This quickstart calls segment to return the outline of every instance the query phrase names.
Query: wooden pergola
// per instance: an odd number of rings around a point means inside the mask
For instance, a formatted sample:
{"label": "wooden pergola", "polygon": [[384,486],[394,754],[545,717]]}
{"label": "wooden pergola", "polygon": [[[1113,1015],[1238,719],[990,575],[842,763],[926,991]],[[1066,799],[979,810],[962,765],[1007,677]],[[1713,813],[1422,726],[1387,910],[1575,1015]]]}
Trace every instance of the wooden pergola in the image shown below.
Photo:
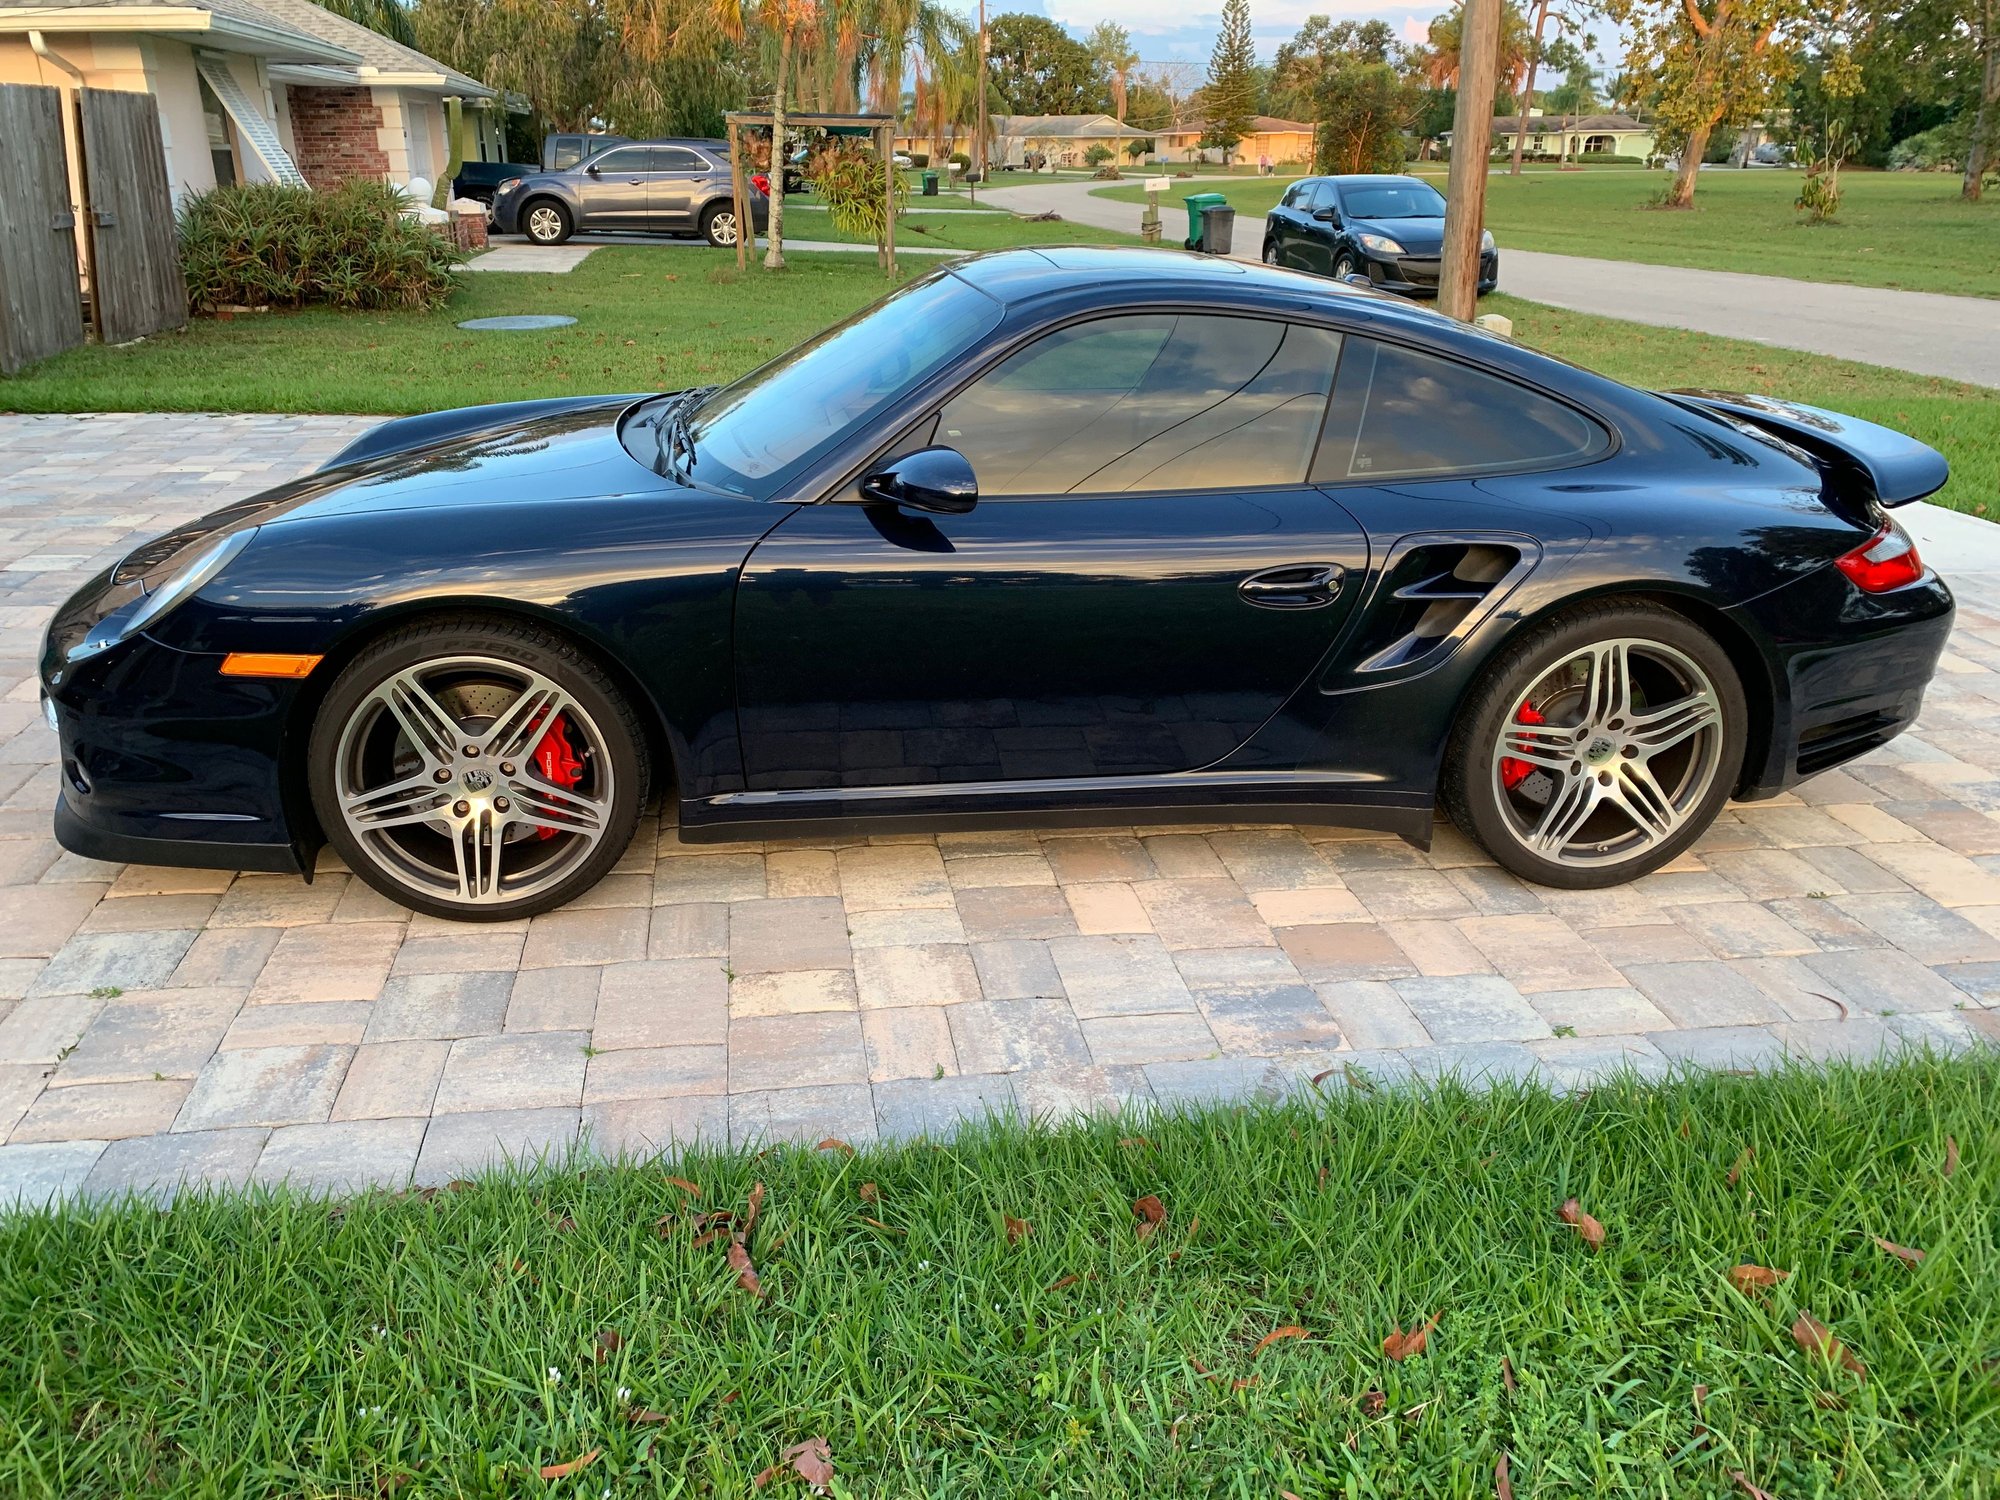
{"label": "wooden pergola", "polygon": [[[872,136],[884,165],[884,235],[878,242],[878,262],[891,279],[896,273],[894,242],[895,203],[894,116],[879,114],[844,114],[786,112],[785,130],[822,129],[833,135]],[[754,222],[748,199],[748,181],[741,150],[741,131],[746,128],[774,128],[775,120],[770,112],[728,112],[725,117],[731,164],[733,197],[738,226],[737,261],[739,271],[747,266],[749,245],[754,241]],[[774,138],[771,167],[774,178],[784,170],[783,147]]]}

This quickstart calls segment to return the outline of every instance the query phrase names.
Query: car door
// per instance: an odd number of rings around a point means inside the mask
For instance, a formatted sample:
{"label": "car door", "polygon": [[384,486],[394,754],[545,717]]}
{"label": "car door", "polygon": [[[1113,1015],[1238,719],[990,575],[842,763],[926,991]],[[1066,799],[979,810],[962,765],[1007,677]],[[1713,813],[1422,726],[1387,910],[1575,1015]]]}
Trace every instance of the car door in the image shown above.
{"label": "car door", "polygon": [[1301,264],[1296,257],[1295,242],[1302,231],[1303,207],[1312,197],[1314,186],[1310,179],[1292,184],[1268,216],[1267,237],[1274,251],[1274,263],[1283,266],[1296,266]]}
{"label": "car door", "polygon": [[1335,639],[1367,557],[1367,541],[1344,507],[1307,482],[1341,336],[1325,328],[1208,313],[1166,312],[1103,317],[1052,331],[1008,358],[898,436],[896,450],[952,445],[970,461],[982,493],[969,513],[942,515],[859,501],[858,491],[794,511],[746,559],[737,607],[739,715],[749,789],[960,784],[1158,776],[1196,771],[1229,757],[1308,679]]}
{"label": "car door", "polygon": [[582,209],[578,229],[638,229],[647,227],[651,188],[650,147],[626,146],[606,151],[590,158],[580,173],[577,190]]}
{"label": "car door", "polygon": [[691,148],[664,146],[652,148],[653,168],[650,208],[651,226],[665,232],[684,232],[695,228],[695,208],[709,177],[718,170]]}
{"label": "car door", "polygon": [[1334,224],[1320,216],[1328,210],[1338,213],[1338,199],[1336,187],[1332,182],[1322,179],[1314,184],[1313,193],[1303,212],[1303,228],[1295,262],[1300,268],[1322,275],[1330,275],[1339,231]]}

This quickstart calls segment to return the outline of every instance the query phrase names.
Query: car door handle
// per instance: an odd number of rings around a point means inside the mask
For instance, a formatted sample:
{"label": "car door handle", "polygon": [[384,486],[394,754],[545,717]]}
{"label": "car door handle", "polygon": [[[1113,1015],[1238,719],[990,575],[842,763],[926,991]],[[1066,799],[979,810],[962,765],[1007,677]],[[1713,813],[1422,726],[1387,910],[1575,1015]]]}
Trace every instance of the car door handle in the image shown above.
{"label": "car door handle", "polygon": [[1337,598],[1344,581],[1345,570],[1340,565],[1311,563],[1286,565],[1262,571],[1243,580],[1238,586],[1238,592],[1247,602],[1258,607],[1278,609],[1311,609],[1329,604]]}

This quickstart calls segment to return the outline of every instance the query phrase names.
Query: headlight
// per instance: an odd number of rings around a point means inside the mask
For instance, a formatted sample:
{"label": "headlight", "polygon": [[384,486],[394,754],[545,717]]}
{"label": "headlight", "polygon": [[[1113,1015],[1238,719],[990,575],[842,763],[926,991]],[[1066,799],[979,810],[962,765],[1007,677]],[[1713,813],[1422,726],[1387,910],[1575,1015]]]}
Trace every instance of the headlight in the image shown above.
{"label": "headlight", "polygon": [[523,179],[516,177],[501,181],[496,188],[496,198],[506,196],[520,186]]}
{"label": "headlight", "polygon": [[1482,254],[1494,252],[1497,248],[1496,240],[1490,230],[1484,230],[1481,237],[1480,248]]}
{"label": "headlight", "polygon": [[1399,242],[1385,236],[1366,233],[1361,233],[1357,237],[1362,247],[1376,254],[1401,256],[1405,251]]}
{"label": "headlight", "polygon": [[73,663],[95,656],[155,624],[217,576],[256,534],[257,527],[246,527],[175,557],[143,580],[147,592],[127,610],[112,613],[101,620],[69,654]]}

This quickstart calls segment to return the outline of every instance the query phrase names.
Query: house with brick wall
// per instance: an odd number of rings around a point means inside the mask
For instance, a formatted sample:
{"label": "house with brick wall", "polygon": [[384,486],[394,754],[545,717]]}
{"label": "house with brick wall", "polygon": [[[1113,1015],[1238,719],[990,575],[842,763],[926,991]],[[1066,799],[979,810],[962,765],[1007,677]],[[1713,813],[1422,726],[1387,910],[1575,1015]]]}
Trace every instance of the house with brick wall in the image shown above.
{"label": "house with brick wall", "polygon": [[506,102],[496,89],[306,0],[65,0],[29,6],[0,1],[0,82],[144,91],[158,99],[164,155],[176,199],[221,183],[276,181],[328,188],[359,175],[402,183],[420,177],[436,181],[450,166],[447,101],[460,101],[462,159],[503,161]]}

